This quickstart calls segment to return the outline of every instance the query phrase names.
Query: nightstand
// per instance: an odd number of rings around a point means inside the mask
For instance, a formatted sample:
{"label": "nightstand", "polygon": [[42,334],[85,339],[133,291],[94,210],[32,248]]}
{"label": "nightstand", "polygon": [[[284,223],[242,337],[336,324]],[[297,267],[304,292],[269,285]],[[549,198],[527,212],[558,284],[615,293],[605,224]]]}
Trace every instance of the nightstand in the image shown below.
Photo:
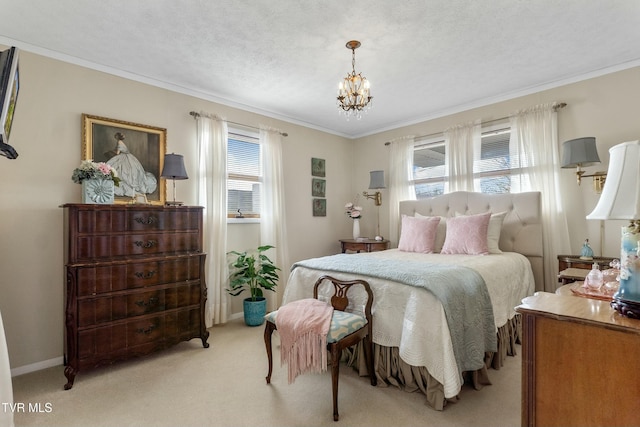
{"label": "nightstand", "polygon": [[579,255],[558,255],[558,278],[562,285],[575,282],[580,280],[583,281],[591,268],[593,263],[598,263],[600,270],[604,270],[610,268],[610,262],[616,258],[604,257],[595,257],[591,260],[580,259]]}
{"label": "nightstand", "polygon": [[373,239],[340,239],[342,253],[346,253],[346,251],[354,251],[360,253],[361,251],[368,252],[380,251],[388,249],[389,245],[389,241],[387,240],[377,241]]}

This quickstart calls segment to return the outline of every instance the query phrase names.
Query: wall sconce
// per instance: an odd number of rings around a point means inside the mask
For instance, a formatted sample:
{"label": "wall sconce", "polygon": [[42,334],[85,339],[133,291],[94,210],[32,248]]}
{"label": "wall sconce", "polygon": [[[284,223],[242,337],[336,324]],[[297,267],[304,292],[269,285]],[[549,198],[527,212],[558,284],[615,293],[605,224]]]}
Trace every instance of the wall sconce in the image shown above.
{"label": "wall sconce", "polygon": [[595,137],[584,137],[567,141],[563,143],[562,158],[562,168],[577,168],[576,173],[578,186],[580,185],[582,177],[593,177],[593,189],[598,194],[602,192],[607,172],[596,172],[590,175],[585,175],[585,171],[581,170],[581,167],[589,166],[600,162],[596,147]]}
{"label": "wall sconce", "polygon": [[[370,171],[370,182],[369,189],[382,189],[386,188],[384,182],[384,170],[379,170],[375,171]],[[381,195],[381,191],[376,191],[375,193],[371,194],[365,191],[364,190],[363,195],[366,199],[370,199],[374,200],[376,206],[380,206],[382,202]]]}
{"label": "wall sconce", "polygon": [[164,164],[161,176],[163,178],[173,180],[173,201],[166,201],[164,205],[171,206],[179,206],[183,205],[183,202],[176,202],[176,193],[175,180],[183,180],[188,178],[184,164],[184,160],[182,155],[171,153],[173,154],[166,154],[164,158]]}
{"label": "wall sconce", "polygon": [[[377,234],[375,237],[375,241],[381,241],[384,239],[380,234],[380,215],[379,208],[382,202],[381,192],[377,191],[371,194],[365,191],[364,190],[363,195],[366,199],[372,199],[377,207]],[[386,188],[384,182],[384,170],[378,170],[376,171],[370,171],[370,182],[369,189],[373,189],[377,190]]]}

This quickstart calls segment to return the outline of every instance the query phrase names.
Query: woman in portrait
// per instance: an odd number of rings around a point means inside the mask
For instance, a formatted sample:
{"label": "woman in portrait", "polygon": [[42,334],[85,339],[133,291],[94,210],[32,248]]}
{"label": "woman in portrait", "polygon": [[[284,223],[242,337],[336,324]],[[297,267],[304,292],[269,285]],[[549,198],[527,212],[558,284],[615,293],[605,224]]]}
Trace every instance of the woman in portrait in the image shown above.
{"label": "woman in portrait", "polygon": [[125,135],[118,131],[114,136],[117,141],[116,151],[116,155],[109,159],[106,163],[110,165],[116,170],[121,181],[119,186],[115,187],[115,196],[122,196],[135,197],[136,193],[145,194],[153,193],[157,187],[157,179],[151,172],[145,172],[144,168],[140,162],[134,155],[130,153],[127,147],[124,143]]}

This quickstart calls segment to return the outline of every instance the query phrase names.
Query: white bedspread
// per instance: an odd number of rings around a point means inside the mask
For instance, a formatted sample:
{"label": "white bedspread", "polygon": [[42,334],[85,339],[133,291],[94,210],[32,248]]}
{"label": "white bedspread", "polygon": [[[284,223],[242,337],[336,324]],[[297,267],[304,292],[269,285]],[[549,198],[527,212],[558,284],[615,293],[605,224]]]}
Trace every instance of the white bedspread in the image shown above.
{"label": "white bedspread", "polygon": [[[442,384],[446,398],[454,397],[459,393],[463,380],[456,363],[444,311],[439,301],[429,292],[421,288],[398,284],[381,279],[364,277],[370,284],[374,294],[373,316],[373,341],[379,345],[399,348],[400,356],[406,363],[416,366],[425,366],[433,377]],[[394,249],[380,252],[353,254],[355,263],[359,257],[388,258],[422,260],[427,263],[458,264],[474,269],[482,276],[487,286],[493,307],[496,330],[515,315],[515,308],[523,298],[534,293],[534,279],[529,261],[520,254],[508,252],[483,256],[427,254],[409,253]],[[329,274],[340,279],[364,278],[360,275],[315,270],[297,266],[291,273],[283,299],[283,303],[312,296],[312,286],[320,275]]]}

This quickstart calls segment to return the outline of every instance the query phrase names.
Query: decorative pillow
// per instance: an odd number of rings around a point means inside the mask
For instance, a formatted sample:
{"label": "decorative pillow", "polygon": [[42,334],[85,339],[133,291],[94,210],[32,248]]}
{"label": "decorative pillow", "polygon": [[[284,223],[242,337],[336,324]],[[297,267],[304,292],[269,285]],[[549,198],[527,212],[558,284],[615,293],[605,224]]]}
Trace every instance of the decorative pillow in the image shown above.
{"label": "decorative pillow", "polygon": [[[437,227],[436,236],[435,240],[434,253],[440,253],[442,249],[445,240],[446,232],[446,223],[447,217],[439,216],[440,220]],[[433,218],[430,216],[426,216],[416,212],[413,216],[420,218]]]}
{"label": "decorative pillow", "polygon": [[447,220],[447,229],[445,241],[441,253],[446,254],[468,254],[473,255],[488,254],[487,235],[491,213],[484,214],[452,217]]}
{"label": "decorative pillow", "polygon": [[487,238],[488,250],[490,254],[498,254],[503,253],[499,247],[499,243],[503,222],[508,212],[505,211],[500,213],[492,214],[489,223],[488,227]]}
{"label": "decorative pillow", "polygon": [[[506,211],[500,213],[492,214],[489,223],[487,234],[487,242],[488,250],[490,254],[498,254],[502,253],[499,247],[499,243],[503,222],[508,212]],[[457,212],[456,212],[456,216],[465,216]]]}
{"label": "decorative pillow", "polygon": [[430,253],[434,253],[434,248],[437,226],[440,221],[440,217],[424,217],[420,218],[403,215],[402,220],[401,234],[398,246],[399,250],[407,252]]}

